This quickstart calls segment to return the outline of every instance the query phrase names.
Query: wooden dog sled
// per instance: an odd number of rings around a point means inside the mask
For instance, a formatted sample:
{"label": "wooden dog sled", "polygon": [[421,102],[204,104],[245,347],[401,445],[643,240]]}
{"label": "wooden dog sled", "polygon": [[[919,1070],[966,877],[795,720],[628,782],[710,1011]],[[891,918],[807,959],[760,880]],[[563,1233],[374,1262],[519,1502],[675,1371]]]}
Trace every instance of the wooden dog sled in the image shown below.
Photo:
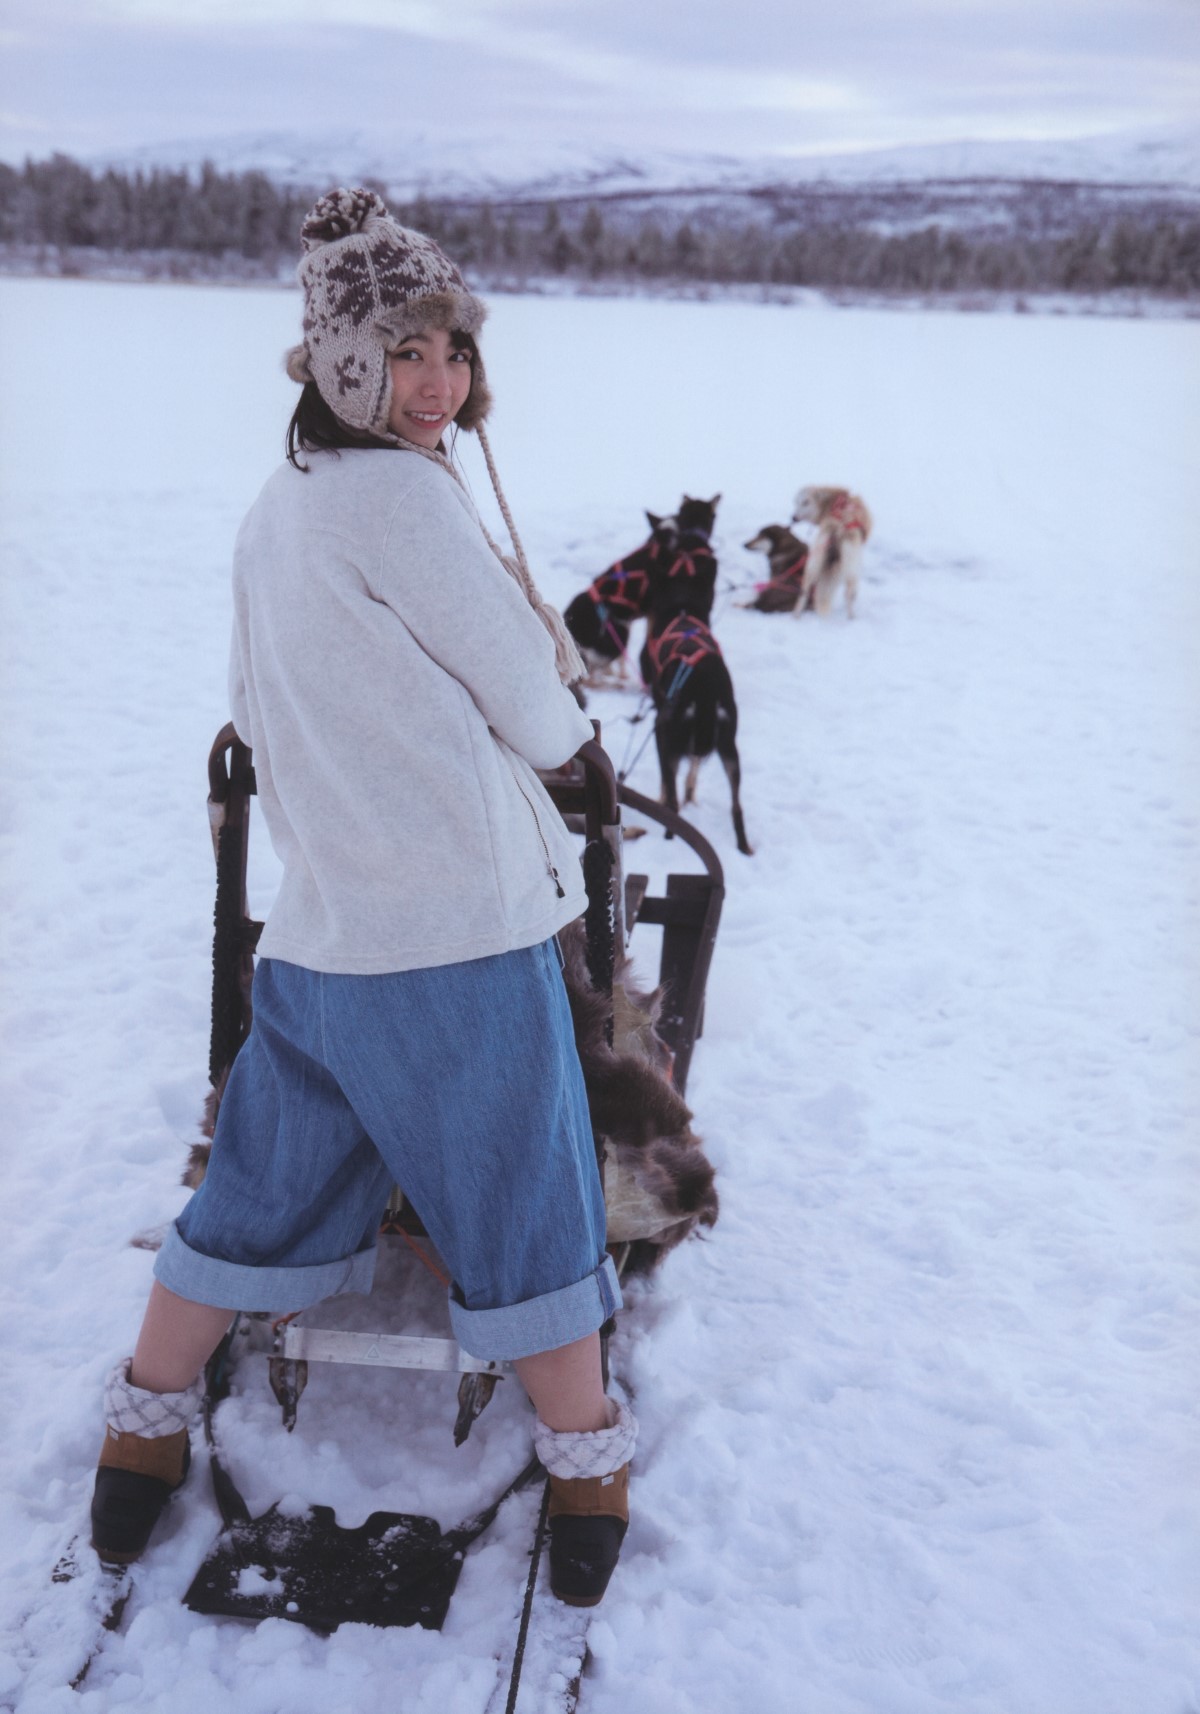
{"label": "wooden dog sled", "polygon": [[[241,1314],[209,1366],[203,1413],[215,1491],[225,1528],[184,1598],[197,1611],[249,1618],[283,1617],[326,1631],[346,1621],[441,1627],[466,1549],[489,1525],[505,1499],[540,1473],[534,1459],[483,1513],[444,1533],[432,1518],[378,1512],[357,1530],[340,1529],[329,1507],[314,1507],[302,1517],[281,1517],[274,1508],[254,1520],[218,1453],[213,1418],[238,1360],[254,1352],[266,1356],[270,1383],[290,1430],[313,1361],[438,1371],[459,1375],[454,1439],[460,1445],[511,1364],[472,1358],[452,1339],[389,1329],[365,1332],[304,1326],[300,1317]],[[598,739],[590,740],[564,770],[542,778],[567,826],[582,836],[582,863],[588,900],[584,921],[586,969],[593,989],[607,999],[606,1037],[612,1044],[614,971],[636,924],[658,925],[663,930],[658,976],[663,995],[655,1032],[669,1054],[671,1083],[681,1097],[703,1021],[705,988],[724,897],[722,867],[712,848],[685,819],[618,782]],[[262,925],[249,916],[247,894],[250,806],[255,789],[252,755],[229,724],[218,734],[209,756],[209,814],[217,868],[209,1074],[216,1100],[250,1026],[254,956]],[[698,854],[703,872],[670,874],[662,894],[651,894],[646,875],[623,873],[622,808],[662,826]],[[380,1234],[419,1242],[426,1236],[418,1216],[397,1186],[384,1216]],[[623,1239],[609,1246],[619,1273],[637,1256],[637,1240]],[[606,1380],[610,1323],[601,1331]],[[603,1174],[606,1144],[599,1132],[595,1142]]]}

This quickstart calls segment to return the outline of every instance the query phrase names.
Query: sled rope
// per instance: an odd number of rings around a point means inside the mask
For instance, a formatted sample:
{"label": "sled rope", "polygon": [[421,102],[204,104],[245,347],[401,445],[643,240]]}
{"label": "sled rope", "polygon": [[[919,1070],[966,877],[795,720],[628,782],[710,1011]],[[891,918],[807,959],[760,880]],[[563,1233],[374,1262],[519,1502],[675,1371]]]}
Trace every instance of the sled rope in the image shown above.
{"label": "sled rope", "polygon": [[679,662],[670,687],[666,693],[666,701],[668,705],[672,704],[683,689],[693,669],[691,663]]}
{"label": "sled rope", "polygon": [[444,1288],[449,1289],[451,1285],[450,1278],[418,1244],[413,1236],[401,1227],[400,1234],[418,1259]]}
{"label": "sled rope", "polygon": [[[638,752],[632,761],[628,761],[617,777],[620,783],[624,784],[643,757],[646,747],[655,733],[655,729],[651,726],[638,748]],[[629,742],[633,743],[633,731],[629,736]]]}
{"label": "sled rope", "polygon": [[633,744],[635,735],[632,729],[642,722],[651,700],[649,692],[642,683],[637,707],[632,715],[623,717],[631,729],[628,735],[625,750],[625,760],[617,774],[618,781],[623,781],[628,770],[627,759]]}
{"label": "sled rope", "polygon": [[603,603],[598,608],[598,612],[601,616],[605,632],[616,646],[618,650],[618,658],[622,658],[627,654],[628,643],[627,639],[623,641],[615,626],[614,622],[604,617]]}
{"label": "sled rope", "polygon": [[516,1644],[505,1714],[514,1714],[518,1696],[536,1583],[547,1531],[549,1501],[552,1493],[548,1477],[543,1492]]}
{"label": "sled rope", "polygon": [[726,611],[734,595],[742,588],[754,586],[748,585],[738,585],[727,579],[722,579],[723,587],[719,587],[714,600],[714,608],[710,616],[709,622],[710,628],[715,628],[716,623]]}

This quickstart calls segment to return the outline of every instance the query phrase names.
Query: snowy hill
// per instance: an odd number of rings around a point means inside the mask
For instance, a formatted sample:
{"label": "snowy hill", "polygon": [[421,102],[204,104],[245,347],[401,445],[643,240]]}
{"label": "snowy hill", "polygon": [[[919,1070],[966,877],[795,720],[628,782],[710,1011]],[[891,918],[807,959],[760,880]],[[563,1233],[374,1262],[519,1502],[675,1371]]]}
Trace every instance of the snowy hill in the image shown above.
{"label": "snowy hill", "polygon": [[1176,128],[1056,141],[960,142],[831,155],[740,157],[716,154],[641,153],[561,143],[548,146],[513,137],[467,138],[359,131],[307,135],[271,132],[188,139],[101,158],[96,164],[193,168],[208,159],[224,171],[258,169],[279,182],[310,185],[370,178],[383,182],[394,196],[518,200],[589,196],[606,198],[705,191],[746,192],[765,187],[997,180],[1200,188],[1200,128]]}

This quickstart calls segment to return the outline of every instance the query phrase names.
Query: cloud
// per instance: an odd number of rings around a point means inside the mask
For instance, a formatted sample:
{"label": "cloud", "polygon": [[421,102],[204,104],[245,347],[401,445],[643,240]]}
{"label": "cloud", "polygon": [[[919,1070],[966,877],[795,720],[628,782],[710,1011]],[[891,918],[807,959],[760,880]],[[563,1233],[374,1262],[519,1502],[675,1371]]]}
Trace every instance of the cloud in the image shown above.
{"label": "cloud", "polygon": [[56,146],[84,150],[247,130],[370,127],[527,135],[630,147],[784,152],[985,135],[1051,135],[1188,117],[1200,99],[1200,15],[1192,0],[847,0],[835,8],[812,0],[492,0],[37,0],[8,0],[7,107],[15,112],[0,125],[3,153]]}

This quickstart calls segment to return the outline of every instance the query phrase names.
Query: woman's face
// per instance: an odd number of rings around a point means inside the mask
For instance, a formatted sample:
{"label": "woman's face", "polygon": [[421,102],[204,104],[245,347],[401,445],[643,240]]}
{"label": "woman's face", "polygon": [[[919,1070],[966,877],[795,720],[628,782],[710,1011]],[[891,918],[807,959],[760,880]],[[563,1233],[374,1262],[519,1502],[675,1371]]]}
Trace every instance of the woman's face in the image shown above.
{"label": "woman's face", "polygon": [[461,337],[441,329],[431,329],[408,336],[388,357],[392,386],[392,399],[387,423],[392,432],[429,449],[436,448],[443,434],[465,402],[471,383],[471,353],[461,342]]}

